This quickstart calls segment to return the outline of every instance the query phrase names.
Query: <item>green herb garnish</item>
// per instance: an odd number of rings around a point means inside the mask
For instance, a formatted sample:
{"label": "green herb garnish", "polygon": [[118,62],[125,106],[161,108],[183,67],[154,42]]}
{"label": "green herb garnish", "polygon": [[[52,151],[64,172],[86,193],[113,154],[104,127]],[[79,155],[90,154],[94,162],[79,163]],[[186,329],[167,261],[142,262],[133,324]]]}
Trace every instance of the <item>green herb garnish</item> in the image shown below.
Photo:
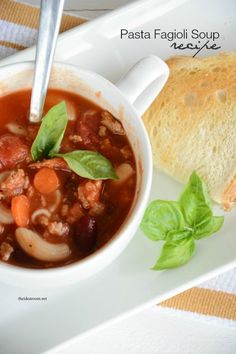
{"label": "green herb garnish", "polygon": [[62,141],[67,124],[68,121],[65,102],[63,101],[56,105],[51,108],[44,117],[40,126],[39,130],[31,148],[31,154],[34,161],[40,160],[44,158],[52,157],[59,152],[60,148],[61,141]]}
{"label": "green herb garnish", "polygon": [[47,158],[52,158],[56,156],[63,158],[71,169],[73,171],[81,177],[92,179],[118,179],[114,169],[110,161],[98,152],[83,150],[78,150],[63,154],[64,153],[59,153],[62,141],[68,121],[65,102],[61,102],[50,109],[43,119],[36,137],[32,145],[31,150],[32,159],[35,161]]}
{"label": "green herb garnish", "polygon": [[152,269],[159,270],[177,267],[187,263],[194,254],[195,246],[195,241],[211,235],[216,232],[222,227],[224,220],[224,216],[214,216],[212,210],[212,204],[205,184],[195,172],[193,172],[186,187],[182,193],[178,202],[174,201],[166,201],[158,200],[151,202],[146,211],[141,224],[141,229],[147,237],[154,241],[162,240],[165,241],[160,256]]}
{"label": "green herb garnish", "polygon": [[78,150],[63,154],[55,155],[61,157],[66,161],[68,165],[71,169],[80,176],[85,178],[92,179],[118,179],[118,178],[112,166],[111,162],[98,152],[83,150]]}
{"label": "green herb garnish", "polygon": [[193,256],[195,249],[195,245],[193,237],[187,237],[189,238],[184,238],[180,240],[177,242],[172,242],[170,241],[165,243],[162,249],[160,256],[152,269],[155,270],[162,270],[170,268],[175,268],[180,266],[183,265],[188,262],[191,257]]}

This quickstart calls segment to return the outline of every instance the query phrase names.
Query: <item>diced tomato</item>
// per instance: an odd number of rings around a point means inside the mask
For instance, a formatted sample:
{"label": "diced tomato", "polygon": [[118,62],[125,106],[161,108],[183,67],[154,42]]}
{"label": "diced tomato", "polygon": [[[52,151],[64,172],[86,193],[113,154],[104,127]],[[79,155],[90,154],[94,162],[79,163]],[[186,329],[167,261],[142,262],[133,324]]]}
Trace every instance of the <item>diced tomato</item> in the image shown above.
{"label": "diced tomato", "polygon": [[83,145],[87,148],[93,149],[98,145],[99,141],[98,132],[100,121],[100,116],[98,112],[91,110],[85,111],[87,112],[82,113],[78,121],[77,126],[77,131],[82,140],[81,145]]}
{"label": "diced tomato", "polygon": [[29,147],[21,137],[15,136],[11,134],[5,134],[0,137],[0,170],[11,168],[13,168],[19,163],[25,160],[29,155]]}

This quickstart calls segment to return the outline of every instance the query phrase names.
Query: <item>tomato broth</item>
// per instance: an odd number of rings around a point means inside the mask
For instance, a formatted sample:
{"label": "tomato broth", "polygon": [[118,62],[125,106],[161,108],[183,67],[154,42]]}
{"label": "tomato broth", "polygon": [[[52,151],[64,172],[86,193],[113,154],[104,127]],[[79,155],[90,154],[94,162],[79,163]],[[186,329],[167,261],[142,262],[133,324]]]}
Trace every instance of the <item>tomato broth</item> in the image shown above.
{"label": "tomato broth", "polygon": [[47,156],[40,159],[33,159],[31,149],[39,130],[40,124],[33,124],[28,122],[31,90],[26,90],[12,93],[0,98],[0,110],[1,114],[0,125],[0,257],[1,261],[27,268],[48,268],[61,266],[75,262],[93,253],[107,243],[119,229],[126,218],[132,205],[136,187],[136,166],[134,154],[122,124],[108,112],[89,101],[73,93],[60,90],[49,89],[44,108],[44,116],[52,107],[65,100],[68,120],[65,132],[60,147],[60,153],[65,154],[75,151],[97,152],[110,162],[119,179],[85,178],[72,170],[65,159],[56,155],[52,157]]}

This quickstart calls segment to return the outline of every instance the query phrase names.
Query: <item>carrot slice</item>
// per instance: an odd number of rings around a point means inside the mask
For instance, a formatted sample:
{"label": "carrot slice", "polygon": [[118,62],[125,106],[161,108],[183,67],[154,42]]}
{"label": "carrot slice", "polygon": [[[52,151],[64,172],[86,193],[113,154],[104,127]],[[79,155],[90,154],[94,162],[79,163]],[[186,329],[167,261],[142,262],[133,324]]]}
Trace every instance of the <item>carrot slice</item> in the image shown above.
{"label": "carrot slice", "polygon": [[41,168],[36,174],[34,178],[34,185],[35,187],[39,192],[43,194],[47,194],[55,191],[59,186],[59,181],[58,177],[56,173],[53,169],[45,167],[43,168]]}
{"label": "carrot slice", "polygon": [[20,195],[12,198],[11,205],[11,210],[13,218],[18,227],[25,227],[28,225],[29,221],[29,216],[30,204],[28,198],[24,195]]}

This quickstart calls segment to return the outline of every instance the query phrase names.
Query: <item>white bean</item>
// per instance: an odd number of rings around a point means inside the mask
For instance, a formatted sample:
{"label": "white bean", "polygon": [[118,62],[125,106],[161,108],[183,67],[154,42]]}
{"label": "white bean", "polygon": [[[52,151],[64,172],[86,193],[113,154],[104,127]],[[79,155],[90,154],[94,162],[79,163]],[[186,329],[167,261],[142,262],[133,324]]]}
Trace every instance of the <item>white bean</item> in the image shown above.
{"label": "white bean", "polygon": [[131,165],[127,163],[123,163],[116,168],[116,173],[119,178],[118,180],[114,180],[113,183],[116,183],[114,184],[118,185],[125,182],[129,177],[131,177],[134,172],[134,171]]}
{"label": "white bean", "polygon": [[12,224],[14,221],[12,215],[11,210],[7,208],[0,202],[0,223],[7,224]]}
{"label": "white bean", "polygon": [[7,129],[12,133],[18,135],[27,136],[27,132],[26,128],[16,123],[12,122],[7,124],[6,125]]}
{"label": "white bean", "polygon": [[17,228],[15,233],[17,241],[21,247],[26,253],[32,257],[42,261],[54,262],[59,261],[65,259],[70,255],[71,251],[69,247],[66,243],[54,244],[48,242],[42,238],[36,233],[26,228]]}

